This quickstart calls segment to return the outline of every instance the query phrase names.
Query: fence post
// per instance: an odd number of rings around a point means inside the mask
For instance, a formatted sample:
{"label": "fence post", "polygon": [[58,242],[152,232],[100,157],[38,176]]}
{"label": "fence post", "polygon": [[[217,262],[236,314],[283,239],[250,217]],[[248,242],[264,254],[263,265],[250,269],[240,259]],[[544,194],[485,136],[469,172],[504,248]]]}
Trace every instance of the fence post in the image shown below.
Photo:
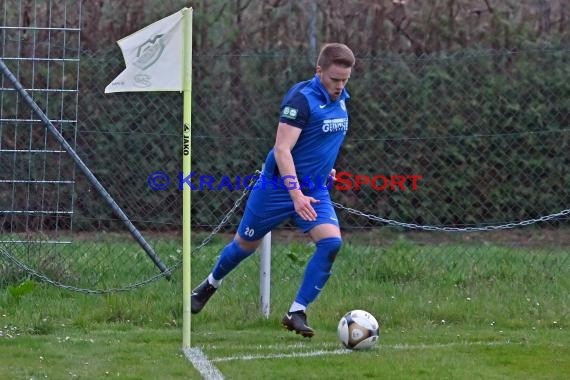
{"label": "fence post", "polygon": [[270,284],[271,262],[271,230],[263,237],[260,249],[260,297],[261,311],[263,315],[267,318],[269,318],[270,310]]}

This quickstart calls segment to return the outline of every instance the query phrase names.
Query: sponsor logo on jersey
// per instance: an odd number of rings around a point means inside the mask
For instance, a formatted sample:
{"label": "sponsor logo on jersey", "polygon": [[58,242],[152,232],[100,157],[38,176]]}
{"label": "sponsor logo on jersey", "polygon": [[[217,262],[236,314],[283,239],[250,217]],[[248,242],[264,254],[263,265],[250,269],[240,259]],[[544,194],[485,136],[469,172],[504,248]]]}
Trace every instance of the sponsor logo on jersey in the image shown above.
{"label": "sponsor logo on jersey", "polygon": [[323,121],[322,130],[323,132],[328,133],[332,133],[341,131],[346,132],[348,129],[348,118],[337,118],[335,119],[327,119]]}
{"label": "sponsor logo on jersey", "polygon": [[283,117],[291,119],[296,119],[297,115],[298,115],[298,111],[297,109],[292,107],[286,106],[285,108],[284,106],[281,116]]}

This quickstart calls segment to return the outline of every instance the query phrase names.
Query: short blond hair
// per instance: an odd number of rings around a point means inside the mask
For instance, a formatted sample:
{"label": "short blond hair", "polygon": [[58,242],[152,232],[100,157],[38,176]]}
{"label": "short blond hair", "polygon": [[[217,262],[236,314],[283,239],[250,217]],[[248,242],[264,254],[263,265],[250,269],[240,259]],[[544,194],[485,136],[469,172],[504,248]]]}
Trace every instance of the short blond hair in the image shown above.
{"label": "short blond hair", "polygon": [[347,45],[339,43],[328,43],[323,46],[319,54],[317,61],[317,66],[319,66],[323,69],[327,69],[329,67],[334,64],[346,67],[353,67],[355,64],[355,59],[354,55],[352,51]]}

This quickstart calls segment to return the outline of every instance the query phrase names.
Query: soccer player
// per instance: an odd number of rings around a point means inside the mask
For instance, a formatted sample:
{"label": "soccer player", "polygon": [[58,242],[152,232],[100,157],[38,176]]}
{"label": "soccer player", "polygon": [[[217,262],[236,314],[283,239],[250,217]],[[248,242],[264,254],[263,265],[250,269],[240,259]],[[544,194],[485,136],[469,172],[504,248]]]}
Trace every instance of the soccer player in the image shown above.
{"label": "soccer player", "polygon": [[333,167],[348,128],[348,116],[346,104],[349,96],[345,88],[355,62],[354,54],[345,44],[331,43],[323,46],[316,61],[316,74],[312,79],[295,84],[285,96],[280,107],[280,117],[273,149],[268,153],[262,174],[251,192],[235,238],[221,252],[217,262],[208,277],[192,291],[191,308],[192,313],[199,313],[220,285],[223,278],[243,260],[251,255],[259,246],[264,235],[288,218],[293,218],[299,228],[310,236],[317,247],[306,266],[302,282],[295,298],[282,321],[284,327],[305,337],[313,337],[314,331],[307,323],[306,309],[318,296],[331,274],[331,268],[342,243],[338,220],[328,191],[336,172]]}

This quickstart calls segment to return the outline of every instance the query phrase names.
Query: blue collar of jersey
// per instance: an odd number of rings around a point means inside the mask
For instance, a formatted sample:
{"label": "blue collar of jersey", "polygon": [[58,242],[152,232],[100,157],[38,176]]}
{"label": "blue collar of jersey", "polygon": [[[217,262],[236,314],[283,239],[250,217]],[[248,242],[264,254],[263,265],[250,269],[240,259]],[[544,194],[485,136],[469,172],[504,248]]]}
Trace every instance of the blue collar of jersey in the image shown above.
{"label": "blue collar of jersey", "polygon": [[[320,79],[316,73],[315,75],[311,82],[313,86],[321,92],[326,101],[326,104],[332,103],[330,96],[321,82]],[[347,88],[344,88],[341,93],[339,97],[336,101],[343,100],[350,98],[350,96],[346,89]]]}

